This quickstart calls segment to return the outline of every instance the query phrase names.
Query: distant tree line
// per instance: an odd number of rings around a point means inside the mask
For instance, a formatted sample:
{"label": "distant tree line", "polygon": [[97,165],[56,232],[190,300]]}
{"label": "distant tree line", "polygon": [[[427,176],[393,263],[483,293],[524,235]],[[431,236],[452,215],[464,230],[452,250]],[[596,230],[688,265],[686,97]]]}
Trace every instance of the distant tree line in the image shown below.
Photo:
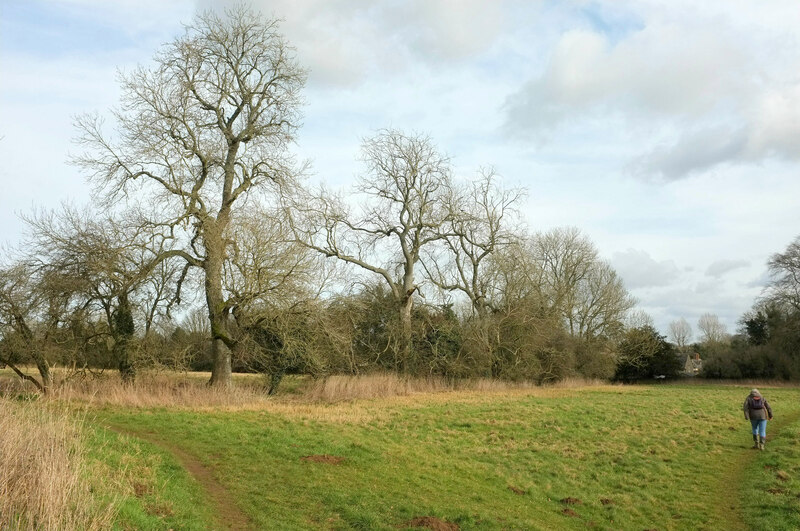
{"label": "distant tree line", "polygon": [[771,280],[764,293],[740,319],[737,333],[731,337],[705,345],[705,355],[708,359],[704,364],[703,376],[711,378],[761,378],[791,380],[800,380],[800,237],[796,237],[784,251],[773,255],[768,263]]}
{"label": "distant tree line", "polygon": [[697,341],[692,343],[692,326],[683,318],[670,323],[669,336],[675,348],[684,358],[698,356],[702,359],[702,370],[698,376],[714,379],[769,379],[800,380],[800,237],[796,237],[783,252],[775,253],[767,263],[770,279],[762,294],[754,303],[752,308],[739,319],[737,333],[729,334],[716,315],[707,313],[698,318],[697,327],[700,333]]}

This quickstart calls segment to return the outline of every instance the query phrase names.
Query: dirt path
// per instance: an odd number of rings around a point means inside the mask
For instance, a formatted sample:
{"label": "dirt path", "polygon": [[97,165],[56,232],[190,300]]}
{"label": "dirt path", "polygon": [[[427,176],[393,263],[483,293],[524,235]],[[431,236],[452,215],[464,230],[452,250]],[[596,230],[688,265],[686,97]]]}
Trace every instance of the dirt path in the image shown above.
{"label": "dirt path", "polygon": [[157,434],[150,432],[137,432],[116,426],[108,425],[108,429],[125,436],[141,439],[154,445],[172,454],[200,485],[205,495],[206,502],[211,505],[216,516],[213,528],[223,530],[251,530],[256,528],[250,518],[239,509],[232,495],[214,476],[213,470],[206,466],[195,457],[178,447],[158,438]]}
{"label": "dirt path", "polygon": [[[740,505],[740,495],[745,476],[759,455],[758,451],[750,448],[752,442],[750,438],[749,422],[747,422],[747,429],[742,428],[742,441],[743,448],[740,452],[741,457],[734,466],[730,467],[727,473],[722,476],[719,489],[720,501],[717,505],[719,521],[724,523],[723,528],[729,531],[745,531],[749,529],[746,524],[745,516]],[[800,413],[794,413],[769,422],[767,430],[767,451],[769,451],[771,441],[781,438],[781,429],[785,426],[793,423],[800,419]]]}

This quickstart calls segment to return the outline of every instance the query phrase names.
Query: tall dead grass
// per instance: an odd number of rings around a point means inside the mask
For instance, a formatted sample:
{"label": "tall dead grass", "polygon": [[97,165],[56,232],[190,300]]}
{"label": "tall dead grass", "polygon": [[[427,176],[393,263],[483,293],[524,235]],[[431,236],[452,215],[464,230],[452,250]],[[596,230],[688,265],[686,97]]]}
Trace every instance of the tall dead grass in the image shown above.
{"label": "tall dead grass", "polygon": [[[492,379],[472,379],[456,380],[434,377],[421,378],[407,377],[391,373],[377,373],[373,374],[352,376],[331,376],[317,381],[302,395],[309,400],[325,402],[336,402],[349,400],[406,396],[423,393],[439,393],[455,391],[496,392],[538,388],[543,387],[527,381],[515,382]],[[573,378],[544,386],[551,387],[567,388],[606,384],[605,382]]]}
{"label": "tall dead grass", "polygon": [[160,373],[140,374],[134,383],[124,383],[115,375],[103,378],[99,378],[63,383],[52,394],[52,398],[68,401],[78,401],[93,405],[111,405],[138,408],[163,407],[182,408],[219,408],[236,407],[264,403],[268,398],[262,383],[257,377],[239,378],[235,385],[230,388],[209,387],[201,376],[181,373]]}
{"label": "tall dead grass", "polygon": [[115,512],[113,504],[98,506],[85,479],[86,468],[82,432],[82,421],[64,412],[60,413],[40,403],[23,404],[0,398],[0,529],[29,530],[63,530],[68,529],[101,530],[110,528]]}
{"label": "tall dead grass", "polygon": [[268,382],[258,375],[234,375],[234,385],[230,388],[209,387],[206,383],[208,375],[203,373],[142,372],[133,383],[123,383],[115,373],[101,377],[59,382],[49,398],[92,405],[108,405],[138,408],[162,407],[196,409],[261,409],[277,402],[334,403],[364,399],[403,397],[420,394],[431,394],[453,392],[467,392],[490,393],[529,389],[568,388],[607,385],[604,381],[572,378],[540,386],[532,382],[515,382],[492,379],[450,379],[439,377],[413,377],[389,373],[374,373],[362,375],[333,375],[316,380],[299,377],[284,385],[283,389],[292,388],[289,392],[272,397],[267,395]]}

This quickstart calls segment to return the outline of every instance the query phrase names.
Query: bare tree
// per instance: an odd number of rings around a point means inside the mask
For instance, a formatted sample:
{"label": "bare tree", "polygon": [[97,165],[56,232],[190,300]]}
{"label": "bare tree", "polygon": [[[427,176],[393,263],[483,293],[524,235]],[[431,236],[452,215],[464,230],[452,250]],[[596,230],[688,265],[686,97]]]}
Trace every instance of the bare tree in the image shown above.
{"label": "bare tree", "polygon": [[672,321],[669,326],[670,334],[670,338],[682,353],[691,340],[692,334],[692,330],[691,325],[687,322],[685,318],[682,317],[678,320]]}
{"label": "bare tree", "polygon": [[234,351],[236,361],[268,376],[270,380],[269,393],[274,393],[285,372],[291,368],[300,368],[316,375],[319,356],[312,346],[315,326],[321,313],[317,304],[336,268],[322,256],[296,240],[288,220],[277,209],[253,208],[234,219],[231,232],[236,243],[224,270],[223,279],[229,298],[236,324],[237,345]]}
{"label": "bare tree", "polygon": [[282,217],[280,210],[263,208],[254,205],[251,209],[236,216],[231,226],[233,248],[223,270],[223,284],[229,296],[229,302],[237,322],[251,324],[258,321],[260,310],[266,307],[290,307],[301,302],[317,298],[323,290],[331,272],[327,270],[320,256],[295,240],[289,221]]}
{"label": "bare tree", "polygon": [[116,219],[110,216],[96,217],[89,211],[81,211],[65,206],[60,211],[40,212],[24,218],[29,227],[30,236],[27,240],[28,259],[33,266],[53,278],[60,278],[62,292],[69,293],[87,314],[86,318],[93,319],[92,311],[102,314],[112,341],[114,357],[124,380],[135,378],[135,368],[129,347],[134,337],[136,312],[146,334],[157,315],[168,315],[172,306],[178,301],[179,291],[175,287],[182,279],[179,268],[161,258],[168,254],[172,238],[158,231],[150,231],[146,224],[141,223],[137,213],[130,211]]}
{"label": "bare tree", "polygon": [[625,319],[625,326],[627,330],[646,327],[655,328],[655,323],[653,317],[645,311],[641,310],[632,310],[627,315]]}
{"label": "bare tree", "polygon": [[532,240],[532,251],[542,270],[542,281],[541,288],[545,296],[551,303],[552,307],[561,309],[571,334],[576,332],[573,318],[579,284],[587,278],[593,266],[598,259],[597,252],[592,242],[575,227],[553,229],[545,233],[536,234]]}
{"label": "bare tree", "polygon": [[394,351],[396,368],[407,370],[412,357],[412,310],[415,293],[419,290],[416,277],[416,267],[424,248],[442,237],[439,228],[449,221],[451,214],[447,207],[451,189],[451,171],[448,159],[437,151],[430,138],[418,134],[408,135],[396,130],[382,130],[375,136],[363,142],[362,149],[367,171],[359,180],[356,190],[366,198],[365,206],[360,216],[352,215],[343,202],[323,192],[314,201],[308,200],[304,207],[307,225],[303,228],[298,227],[298,236],[305,244],[329,257],[334,257],[378,276],[388,285],[397,308],[399,323],[399,339]]}
{"label": "bare tree", "polygon": [[718,316],[714,314],[705,313],[698,319],[698,328],[701,333],[701,341],[708,344],[715,344],[723,342],[726,339],[727,335],[725,326],[720,322]]}
{"label": "bare tree", "polygon": [[595,335],[620,331],[622,321],[635,302],[625,288],[623,283],[610,266],[599,258],[593,243],[576,228],[557,228],[547,232],[534,235],[531,244],[531,252],[540,269],[540,282],[541,298],[547,301],[552,309],[560,314],[569,333],[575,337],[591,337]]}
{"label": "bare tree", "polygon": [[522,235],[508,245],[499,249],[489,257],[487,275],[496,286],[492,306],[505,307],[514,305],[515,301],[526,300],[531,301],[535,300],[542,310],[551,311],[549,302],[544,295],[543,283],[544,271],[534,255],[530,238]]}
{"label": "bare tree", "polygon": [[[44,326],[38,326],[43,319],[45,299],[32,269],[23,263],[17,263],[0,270],[0,335],[2,339],[0,346],[0,362],[6,364],[21,378],[32,383],[43,393],[48,392],[52,385],[52,379],[50,371],[50,363],[45,354],[45,346],[50,328],[44,329],[44,337],[35,330]],[[40,376],[39,380],[25,372],[22,364],[33,362],[36,366]]]}
{"label": "bare tree", "polygon": [[592,338],[600,335],[615,336],[622,331],[622,321],[623,317],[635,303],[635,299],[629,295],[621,279],[609,264],[598,260],[585,278],[577,287],[577,294],[574,299],[575,303],[572,317],[567,318],[571,326],[571,332],[581,338]]}
{"label": "bare tree", "polygon": [[796,312],[800,312],[800,237],[796,237],[794,241],[789,244],[784,252],[775,254],[769,259],[768,266],[772,279],[769,285],[769,291],[768,298],[783,305],[787,306]]}
{"label": "bare tree", "polygon": [[423,263],[430,280],[443,290],[460,292],[467,296],[475,313],[481,318],[485,317],[497,296],[497,286],[491,270],[492,259],[496,253],[515,242],[518,237],[513,217],[517,214],[515,208],[524,195],[524,191],[520,189],[502,190],[497,183],[497,177],[492,169],[483,169],[479,178],[455,192],[451,199],[452,203],[449,209],[452,213],[449,223],[440,228],[443,232],[444,253],[430,252]]}
{"label": "bare tree", "polygon": [[[8,365],[23,379],[32,383],[43,393],[48,393],[53,384],[50,368],[56,355],[62,350],[59,346],[67,343],[73,323],[82,321],[84,310],[83,301],[75,295],[74,280],[70,274],[58,270],[36,267],[24,256],[14,260],[0,270],[0,362]],[[40,380],[24,372],[21,366],[34,364],[39,372]]]}
{"label": "bare tree", "polygon": [[113,113],[119,130],[116,138],[105,136],[98,117],[84,116],[77,121],[87,151],[74,161],[90,172],[106,193],[106,200],[115,201],[130,195],[155,206],[152,224],[168,227],[182,248],[171,252],[201,270],[213,342],[213,367],[210,383],[223,386],[231,384],[231,347],[236,343],[230,332],[230,305],[223,286],[223,268],[232,244],[229,228],[235,207],[246,199],[257,200],[259,192],[279,194],[291,184],[296,171],[288,149],[299,125],[300,92],[305,82],[305,73],[298,65],[291,49],[278,31],[278,20],[267,20],[242,5],[227,12],[224,18],[210,12],[199,14],[183,36],[166,45],[155,55],[153,68],[140,67],[130,75],[122,75],[122,106]]}

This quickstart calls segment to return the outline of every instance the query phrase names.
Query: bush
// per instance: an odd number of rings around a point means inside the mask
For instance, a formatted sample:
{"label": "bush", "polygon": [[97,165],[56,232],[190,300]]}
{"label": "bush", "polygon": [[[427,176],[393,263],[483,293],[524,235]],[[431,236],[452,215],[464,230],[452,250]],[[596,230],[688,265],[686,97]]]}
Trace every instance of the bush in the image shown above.
{"label": "bush", "polygon": [[682,367],[673,345],[667,342],[666,338],[658,333],[652,326],[647,325],[638,328],[634,328],[626,332],[618,348],[618,362],[614,379],[621,381],[632,381],[651,378],[662,375],[668,378],[673,378],[678,376]]}

